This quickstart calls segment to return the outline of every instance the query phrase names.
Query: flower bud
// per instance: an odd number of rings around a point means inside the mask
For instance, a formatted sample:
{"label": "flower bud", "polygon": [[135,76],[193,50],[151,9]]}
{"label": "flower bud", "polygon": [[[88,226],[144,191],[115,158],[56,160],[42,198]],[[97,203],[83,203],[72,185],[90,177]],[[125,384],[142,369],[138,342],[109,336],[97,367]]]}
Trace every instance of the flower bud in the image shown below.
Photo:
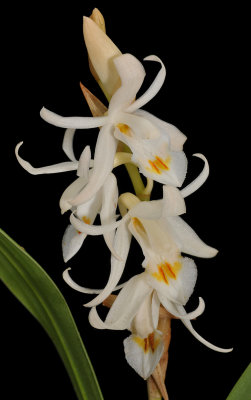
{"label": "flower bud", "polygon": [[100,11],[96,8],[95,8],[90,16],[90,17],[99,27],[104,33],[106,33],[105,22],[104,18]]}
{"label": "flower bud", "polygon": [[121,84],[120,78],[113,62],[114,58],[122,54],[115,44],[111,40],[99,26],[90,18],[84,16],[83,32],[84,30],[84,38],[88,53],[90,61],[94,70],[93,74],[107,98],[109,100]]}

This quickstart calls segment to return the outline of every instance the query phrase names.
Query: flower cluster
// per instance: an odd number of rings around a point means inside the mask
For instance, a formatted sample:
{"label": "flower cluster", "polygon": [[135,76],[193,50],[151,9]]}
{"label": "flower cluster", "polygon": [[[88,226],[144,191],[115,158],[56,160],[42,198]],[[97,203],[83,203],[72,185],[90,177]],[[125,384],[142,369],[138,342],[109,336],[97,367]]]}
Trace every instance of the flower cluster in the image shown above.
{"label": "flower cluster", "polygon": [[[87,235],[102,235],[111,253],[110,274],[108,281],[103,290],[90,289],[80,286],[70,278],[69,267],[63,274],[64,280],[74,289],[84,293],[97,295],[84,306],[91,308],[89,315],[90,324],[98,329],[130,330],[131,334],[124,342],[125,355],[129,364],[145,379],[152,374],[160,360],[164,350],[163,335],[158,328],[160,304],[175,317],[180,319],[191,333],[201,342],[213,350],[227,353],[233,349],[222,349],[208,342],[194,330],[191,321],[203,312],[205,305],[203,299],[199,297],[199,305],[194,311],[187,313],[184,307],[193,292],[197,277],[197,269],[194,260],[182,254],[206,258],[215,257],[217,250],[205,244],[194,231],[180,216],[186,212],[185,198],[199,188],[207,179],[209,172],[208,162],[202,154],[193,154],[204,161],[204,168],[198,177],[184,188],[179,190],[185,179],[187,168],[187,159],[182,147],[187,137],[174,126],[154,116],[141,108],[158,93],[165,79],[166,71],[163,62],[155,55],[148,56],[143,60],[160,63],[160,69],[155,79],[146,92],[137,98],[137,94],[142,85],[145,75],[145,70],[141,62],[131,54],[122,54],[93,19],[84,17],[84,34],[92,71],[109,100],[108,109],[92,95],[92,104],[93,117],[63,117],[43,108],[40,116],[49,123],[66,129],[63,141],[63,149],[70,161],[41,168],[34,168],[19,155],[20,142],[16,148],[16,155],[20,164],[31,174],[54,173],[77,170],[77,178],[64,192],[60,200],[61,213],[71,210],[70,223],[63,236],[63,255],[65,262],[72,258],[81,247]],[[141,193],[119,193],[114,168],[126,163],[135,166],[135,173],[145,175],[148,184]],[[118,285],[126,264],[131,242],[133,236],[139,244],[144,255],[143,272],[135,276],[122,285]],[[75,129],[99,128],[94,157],[92,161],[89,145],[85,147],[79,159],[74,158],[73,143]],[[115,290],[120,290],[104,321],[99,317],[96,307],[100,304]],[[163,197],[158,200],[149,200],[154,181],[163,185]],[[93,225],[98,214],[100,215],[101,225]],[[118,219],[118,208],[122,218]],[[87,90],[82,86],[86,95]]]}

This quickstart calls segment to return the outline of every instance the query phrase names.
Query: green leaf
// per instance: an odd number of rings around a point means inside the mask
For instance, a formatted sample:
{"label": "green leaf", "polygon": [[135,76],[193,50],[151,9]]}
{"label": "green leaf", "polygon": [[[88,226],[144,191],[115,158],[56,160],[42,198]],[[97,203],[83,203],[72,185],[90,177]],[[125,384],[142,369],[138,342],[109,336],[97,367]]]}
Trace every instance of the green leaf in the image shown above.
{"label": "green leaf", "polygon": [[250,363],[241,376],[235,385],[227,398],[227,400],[250,400],[251,396],[251,363]]}
{"label": "green leaf", "polygon": [[59,290],[52,280],[34,259],[22,248],[16,243],[4,232],[0,228],[0,277],[7,287],[41,324],[48,334],[53,342],[65,366],[79,400],[99,400],[103,399],[95,374],[82,341],[72,315],[64,298]]}

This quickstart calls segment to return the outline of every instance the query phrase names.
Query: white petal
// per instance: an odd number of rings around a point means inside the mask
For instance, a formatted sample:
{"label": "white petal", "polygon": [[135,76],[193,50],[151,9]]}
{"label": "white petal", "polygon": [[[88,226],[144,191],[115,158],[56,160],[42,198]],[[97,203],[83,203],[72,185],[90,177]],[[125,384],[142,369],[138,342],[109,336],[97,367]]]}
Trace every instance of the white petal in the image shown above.
{"label": "white petal", "polygon": [[55,126],[64,128],[79,129],[88,129],[93,128],[100,127],[106,124],[109,120],[108,116],[94,117],[64,117],[52,112],[44,107],[43,107],[40,112],[40,116],[47,122]]}
{"label": "white petal", "polygon": [[160,301],[156,291],[154,289],[152,296],[152,317],[154,328],[155,329],[157,328],[159,320],[159,319]]}
{"label": "white petal", "polygon": [[162,217],[165,218],[171,216],[175,216],[180,215],[186,212],[186,206],[183,198],[180,191],[176,188],[172,186],[163,186],[163,208]]}
{"label": "white petal", "polygon": [[135,316],[132,321],[130,329],[132,333],[133,333],[143,338],[145,338],[154,331],[154,327],[152,315],[152,293],[148,293],[150,294],[145,298]]}
{"label": "white petal", "polygon": [[64,162],[48,166],[35,168],[31,164],[20,157],[18,153],[19,149],[23,143],[24,142],[20,142],[16,147],[15,149],[15,153],[18,161],[23,168],[28,172],[33,175],[46,174],[55,173],[59,173],[63,172],[76,170],[78,166],[77,162],[68,161],[70,162]]}
{"label": "white petal", "polygon": [[61,211],[62,214],[72,208],[72,203],[71,205],[70,200],[74,197],[84,188],[87,183],[87,179],[85,177],[81,177],[79,178],[78,178],[71,184],[66,188],[61,197],[59,203]]}
{"label": "white petal", "polygon": [[78,167],[77,174],[79,177],[84,177],[87,181],[89,178],[89,171],[91,160],[91,153],[90,146],[86,146],[80,156],[79,161]]}
{"label": "white petal", "polygon": [[77,207],[76,213],[77,217],[83,221],[87,224],[91,225],[95,221],[96,217],[100,210],[102,201],[102,194],[100,189],[89,201]]}
{"label": "white petal", "polygon": [[161,68],[152,84],[151,85],[145,93],[138,99],[128,107],[126,111],[131,113],[140,108],[150,101],[158,92],[162,86],[164,82],[166,74],[166,70],[164,65],[163,62],[156,56],[152,55],[145,58],[144,59],[144,60],[155,61],[159,62],[161,64]]}
{"label": "white petal", "polygon": [[[63,278],[64,280],[70,287],[79,292],[89,294],[98,294],[102,292],[104,290],[102,289],[93,289],[84,287],[79,285],[74,281],[72,279],[69,274],[69,270],[71,270],[71,268],[67,268],[63,273]],[[114,292],[116,290],[120,290],[121,288],[125,286],[126,283],[122,283],[124,284],[119,285],[114,288]]]}
{"label": "white petal", "polygon": [[209,175],[209,167],[208,162],[205,156],[199,153],[194,154],[192,155],[202,159],[205,162],[204,167],[202,171],[196,179],[181,190],[181,193],[184,198],[195,192],[197,190],[202,186],[208,177]]}
{"label": "white petal", "polygon": [[[146,282],[144,273],[132,277],[121,291],[116,299],[107,316],[105,322],[108,324],[113,324],[118,325],[123,329],[127,328],[128,329],[134,316],[135,316],[144,300],[151,292],[152,290]],[[128,299],[131,301],[128,304]],[[131,322],[128,324],[129,320]]]}
{"label": "white petal", "polygon": [[77,161],[74,154],[73,147],[73,141],[76,129],[72,129],[68,128],[70,129],[66,129],[64,136],[63,142],[62,146],[63,150],[68,157],[71,161]]}
{"label": "white petal", "polygon": [[[219,352],[226,353],[230,352],[234,349],[233,348],[227,349],[221,348],[212,344],[199,335],[194,329],[190,321],[186,320],[187,319],[182,319],[183,324],[187,327],[188,330],[192,333],[194,337],[206,346],[211,349]],[[186,313],[183,307],[182,306],[176,305],[177,311],[184,314]]]}
{"label": "white petal", "polygon": [[114,158],[116,151],[117,145],[117,141],[113,135],[113,129],[112,125],[107,125],[100,130],[96,145],[95,151],[93,172],[87,185],[71,202],[72,205],[77,205],[83,203],[87,201],[101,188],[110,172],[112,171]]}
{"label": "white petal", "polygon": [[75,228],[71,225],[68,225],[65,232],[63,236],[62,243],[63,257],[65,262],[69,261],[79,250],[82,246],[83,242],[87,235],[84,233],[78,233]]}
{"label": "white petal", "polygon": [[175,151],[181,151],[183,150],[183,146],[187,138],[178,128],[171,124],[160,119],[148,112],[144,110],[140,109],[135,112],[135,114],[143,117],[147,119],[155,125],[161,132],[162,133],[168,137],[170,142],[170,150]]}
{"label": "white petal", "polygon": [[[62,244],[63,253],[63,257],[65,262],[69,261],[80,249],[87,234],[79,231],[71,225],[67,227],[67,228],[63,237]],[[101,194],[99,191],[93,198],[86,203],[82,205],[77,208],[76,212],[79,218],[83,220],[84,222],[89,224],[93,224],[100,209],[101,205]],[[64,209],[65,209],[67,203],[63,203]]]}
{"label": "white petal", "polygon": [[144,379],[150,377],[157,365],[163,353],[164,347],[162,336],[161,332],[157,331],[153,331],[153,339],[151,339],[152,349],[149,343],[149,338],[142,338],[136,335],[132,335],[125,339],[123,343],[124,343],[125,356],[127,361],[132,368]]}
{"label": "white petal", "polygon": [[115,229],[124,221],[129,218],[128,215],[127,215],[120,220],[109,224],[103,225],[90,225],[77,219],[73,214],[71,214],[70,219],[71,224],[79,231],[82,232],[95,236],[100,235],[102,235]]}
{"label": "white petal", "polygon": [[[86,233],[82,233],[78,231],[71,224],[66,230],[63,240],[62,244],[64,261],[66,262],[76,254],[81,247],[86,236]],[[94,197],[84,204],[80,206],[78,206],[76,212],[78,217],[88,224],[93,224],[100,209],[101,205],[101,201],[102,199],[100,190]]]}
{"label": "white petal", "polygon": [[[162,295],[170,301],[176,303],[185,305],[193,291],[196,282],[197,276],[197,269],[195,264],[192,259],[180,257],[179,265],[180,269],[176,268],[175,270],[175,263],[168,262],[168,258],[166,258],[167,263],[167,267],[165,267],[165,263],[159,263],[155,266],[151,259],[146,267],[147,276],[146,279],[148,283],[151,287],[157,291],[158,295]],[[171,271],[168,269],[168,265],[172,268]],[[167,256],[169,255],[167,252]]]}
{"label": "white petal", "polygon": [[177,277],[177,280],[179,284],[180,282],[179,297],[180,301],[182,304],[186,304],[192,293],[193,293],[197,278],[197,268],[195,262],[191,259],[187,257],[182,257],[182,267]]}
{"label": "white petal", "polygon": [[131,322],[145,298],[150,293],[152,289],[146,284],[144,277],[145,275],[141,274],[135,276],[128,281],[117,297],[110,310],[104,323],[98,315],[95,307],[92,308],[89,314],[89,321],[91,325],[98,329],[109,329],[120,330],[129,329]]}
{"label": "white petal", "polygon": [[[116,212],[118,200],[118,191],[117,180],[114,174],[110,173],[107,178],[102,188],[102,206],[100,214],[101,225],[111,223],[116,221]],[[106,243],[112,254],[117,256],[113,247],[113,243],[115,231],[112,231],[104,234],[104,239]]]}
{"label": "white petal", "polygon": [[160,134],[159,130],[149,121],[146,119],[136,115],[123,112],[120,112],[116,114],[114,123],[121,123],[126,125],[130,127],[132,131],[132,136],[122,133],[121,135],[121,131],[115,133],[120,136],[118,138],[130,146],[130,143],[134,140],[140,142],[141,139],[149,140],[159,138]]}
{"label": "white petal", "polygon": [[182,312],[177,311],[177,304],[175,304],[170,301],[164,296],[160,294],[158,295],[161,303],[165,308],[168,312],[169,312],[174,316],[180,319],[184,319],[189,320],[194,319],[201,315],[204,311],[205,309],[205,305],[204,301],[200,296],[199,299],[199,304],[197,308],[193,311],[185,314]]}
{"label": "white petal", "polygon": [[124,270],[125,265],[127,258],[130,246],[131,240],[131,235],[129,231],[126,223],[122,223],[118,228],[115,236],[114,247],[115,252],[121,256],[121,261],[116,258],[112,255],[111,258],[111,270],[110,274],[109,279],[106,286],[102,292],[96,297],[91,301],[85,304],[86,307],[91,307],[96,306],[101,303],[110,295],[116,286],[120,279]]}
{"label": "white petal", "polygon": [[113,61],[115,65],[121,80],[121,86],[115,93],[111,99],[109,106],[109,115],[113,114],[119,110],[128,106],[134,99],[143,82],[145,75],[145,71],[143,66],[137,58],[130,54],[124,54],[115,58]]}
{"label": "white petal", "polygon": [[142,201],[137,204],[129,210],[129,215],[132,217],[136,217],[140,219],[142,218],[145,219],[158,219],[160,218],[162,214],[162,210],[163,202],[162,200],[153,200],[149,201]]}
{"label": "white petal", "polygon": [[137,116],[124,113],[120,113],[118,117],[120,121],[131,128],[132,134],[129,135],[122,132],[116,127],[114,134],[117,138],[129,146],[133,154],[132,157],[132,161],[138,165],[140,172],[147,177],[164,184],[176,186],[181,186],[185,178],[187,169],[187,160],[183,151],[170,151],[169,140],[167,136],[162,134],[155,126],[146,119]]}
{"label": "white petal", "polygon": [[175,241],[182,252],[199,257],[204,258],[210,258],[215,256],[218,252],[217,250],[205,244],[188,224],[178,216],[174,217],[168,217],[167,229],[170,233]]}

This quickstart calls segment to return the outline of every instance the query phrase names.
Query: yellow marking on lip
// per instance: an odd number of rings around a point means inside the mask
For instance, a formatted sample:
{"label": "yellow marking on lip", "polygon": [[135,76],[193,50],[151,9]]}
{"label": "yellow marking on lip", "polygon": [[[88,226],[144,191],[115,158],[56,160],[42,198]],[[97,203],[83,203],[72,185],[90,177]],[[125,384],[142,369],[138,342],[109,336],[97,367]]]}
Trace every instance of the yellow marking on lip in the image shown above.
{"label": "yellow marking on lip", "polygon": [[85,224],[90,224],[91,222],[90,218],[86,216],[83,216],[82,218],[83,222],[87,223]]}
{"label": "yellow marking on lip", "polygon": [[146,168],[152,172],[159,174],[160,174],[164,171],[165,171],[169,170],[170,160],[171,160],[170,156],[165,159],[165,160],[158,156],[157,157],[156,155],[154,160],[148,160],[148,162],[151,166],[151,168]]}
{"label": "yellow marking on lip", "polygon": [[132,220],[133,220],[133,224],[135,228],[139,234],[146,233],[145,229],[143,225],[139,219],[135,217],[133,217]]}
{"label": "yellow marking on lip", "polygon": [[157,264],[158,272],[151,273],[158,281],[162,281],[167,284],[169,284],[168,278],[175,279],[176,281],[178,273],[181,268],[181,263],[177,261],[172,265],[167,262],[162,263],[158,265]]}
{"label": "yellow marking on lip", "polygon": [[138,336],[135,335],[134,334],[133,339],[137,344],[137,345],[143,349],[144,353],[148,353],[150,350],[153,354],[160,342],[160,339],[155,337],[155,336],[154,332],[153,332],[149,334],[147,338],[142,338]]}
{"label": "yellow marking on lip", "polygon": [[118,123],[120,124],[117,124],[118,129],[124,134],[131,137],[132,136],[130,127],[127,125],[122,123]]}

